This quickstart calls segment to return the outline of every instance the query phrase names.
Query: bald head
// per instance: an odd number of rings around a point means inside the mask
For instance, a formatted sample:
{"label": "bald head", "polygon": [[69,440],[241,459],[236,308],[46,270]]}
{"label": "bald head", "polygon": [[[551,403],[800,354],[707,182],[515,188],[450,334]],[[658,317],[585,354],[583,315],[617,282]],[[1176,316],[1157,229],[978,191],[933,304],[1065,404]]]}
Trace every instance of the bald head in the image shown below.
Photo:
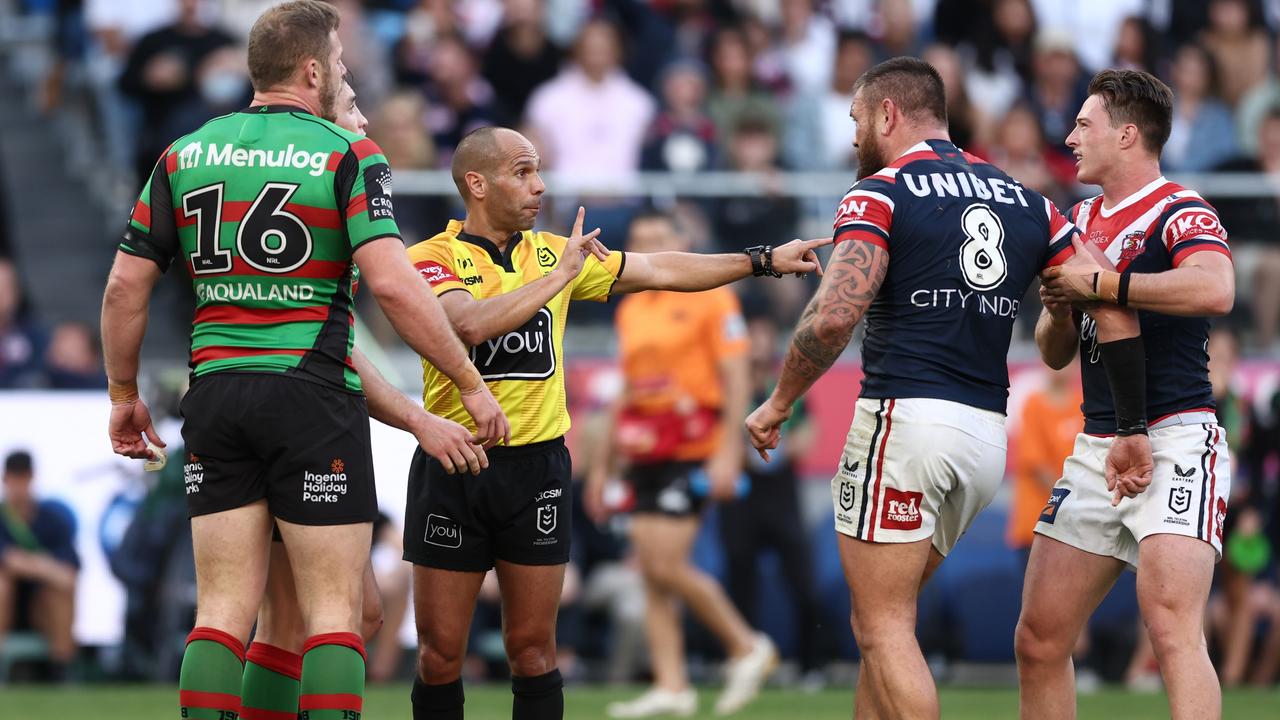
{"label": "bald head", "polygon": [[475,130],[467,134],[456,147],[451,164],[451,174],[457,188],[464,200],[469,200],[471,196],[466,179],[467,173],[475,172],[491,179],[510,159],[515,152],[533,148],[530,142],[517,131],[505,127],[486,126]]}

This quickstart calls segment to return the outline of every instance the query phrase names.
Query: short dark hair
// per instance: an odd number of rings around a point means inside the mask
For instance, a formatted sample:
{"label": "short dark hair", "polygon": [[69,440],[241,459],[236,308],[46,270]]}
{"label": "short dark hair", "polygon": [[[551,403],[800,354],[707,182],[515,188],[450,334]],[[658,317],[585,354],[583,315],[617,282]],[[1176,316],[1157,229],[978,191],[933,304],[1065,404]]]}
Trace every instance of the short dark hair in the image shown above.
{"label": "short dark hair", "polygon": [[465,177],[468,172],[475,171],[487,176],[492,170],[492,166],[498,153],[496,136],[500,130],[507,129],[497,126],[482,126],[467,133],[457,145],[451,160],[451,175],[457,189],[464,200],[470,199]]}
{"label": "short dark hair", "polygon": [[310,59],[317,60],[327,67],[332,47],[329,35],[340,26],[340,14],[331,4],[317,0],[294,0],[267,9],[255,22],[249,34],[247,50],[249,75],[255,91],[265,91],[288,82],[301,64]]}
{"label": "short dark hair", "polygon": [[865,101],[868,94],[876,96],[873,103],[882,98],[891,99],[908,118],[935,121],[945,126],[947,122],[946,98],[945,89],[941,76],[931,64],[918,58],[902,56],[881,62],[862,74],[854,84],[854,93],[862,91]]}
{"label": "short dark hair", "polygon": [[19,450],[11,453],[5,458],[4,467],[4,475],[17,474],[31,475],[33,472],[33,463],[31,454],[24,450]]}
{"label": "short dark hair", "polygon": [[1139,70],[1107,69],[1096,74],[1088,86],[1088,94],[1099,97],[1113,127],[1120,124],[1131,123],[1137,127],[1142,137],[1145,149],[1158,156],[1171,133],[1173,95],[1171,89],[1163,82],[1149,73]]}

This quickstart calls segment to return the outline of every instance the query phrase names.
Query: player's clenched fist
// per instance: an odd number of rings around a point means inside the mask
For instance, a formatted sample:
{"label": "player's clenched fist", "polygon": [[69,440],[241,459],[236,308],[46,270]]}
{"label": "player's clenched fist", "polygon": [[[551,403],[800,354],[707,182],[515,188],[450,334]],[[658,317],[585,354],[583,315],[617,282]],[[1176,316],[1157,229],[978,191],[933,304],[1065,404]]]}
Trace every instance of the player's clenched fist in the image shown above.
{"label": "player's clenched fist", "polygon": [[773,404],[772,400],[768,400],[748,416],[745,423],[752,445],[766,462],[769,460],[769,450],[777,449],[780,439],[780,429],[782,424],[791,417],[792,411],[791,407],[779,408]]}

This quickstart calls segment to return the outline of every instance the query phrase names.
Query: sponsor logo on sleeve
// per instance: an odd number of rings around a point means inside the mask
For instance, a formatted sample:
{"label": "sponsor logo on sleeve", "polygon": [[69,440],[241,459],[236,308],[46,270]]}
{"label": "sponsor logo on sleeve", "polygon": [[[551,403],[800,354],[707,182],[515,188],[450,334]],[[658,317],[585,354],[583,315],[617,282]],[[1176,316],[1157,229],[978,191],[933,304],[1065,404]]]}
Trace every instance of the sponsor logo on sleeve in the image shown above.
{"label": "sponsor logo on sleeve", "polygon": [[1040,514],[1039,521],[1049,524],[1055,523],[1057,513],[1071,491],[1067,488],[1054,488],[1051,492],[1050,496]]}
{"label": "sponsor logo on sleeve", "polygon": [[922,523],[921,507],[924,493],[913,491],[900,491],[894,488],[886,487],[880,527],[884,529],[905,530],[912,530],[920,528]]}
{"label": "sponsor logo on sleeve", "polygon": [[1200,237],[1210,237],[1223,242],[1227,241],[1227,234],[1215,213],[1204,209],[1194,209],[1179,214],[1172,218],[1166,228],[1169,238],[1169,247],[1185,240]]}
{"label": "sponsor logo on sleeve", "polygon": [[392,174],[389,166],[384,163],[377,163],[365,169],[364,174],[368,220],[394,219],[394,212],[392,202]]}
{"label": "sponsor logo on sleeve", "polygon": [[451,281],[457,282],[458,278],[446,266],[434,261],[423,261],[415,264],[415,267],[423,278],[427,280],[433,287],[441,283]]}

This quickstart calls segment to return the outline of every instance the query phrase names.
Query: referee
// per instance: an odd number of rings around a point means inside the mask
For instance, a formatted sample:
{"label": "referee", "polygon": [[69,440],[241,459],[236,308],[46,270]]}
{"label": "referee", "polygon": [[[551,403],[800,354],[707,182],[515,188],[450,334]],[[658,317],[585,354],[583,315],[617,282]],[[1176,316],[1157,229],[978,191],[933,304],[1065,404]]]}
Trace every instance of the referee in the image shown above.
{"label": "referee", "polygon": [[[750,276],[821,271],[814,250],[831,240],[794,241],[778,248],[761,247],[734,254],[607,252],[596,240],[599,230],[583,235],[581,207],[570,238],[533,230],[545,187],[539,175],[540,158],[529,140],[511,129],[488,127],[471,132],[456,148],[451,172],[467,211],[463,221],[452,220],[441,234],[408,248],[411,260],[433,289],[487,384],[511,420],[511,443],[489,450],[490,466],[476,477],[447,474],[436,461],[416,451],[410,472],[405,525],[405,559],[414,563],[414,594],[419,646],[418,674],[412,694],[415,720],[452,720],[464,717],[460,673],[475,601],[486,571],[496,568],[502,596],[504,639],[513,679],[513,720],[543,720],[563,717],[562,679],[556,665],[554,631],[570,536],[570,459],[562,437],[569,428],[563,373],[563,340],[567,311],[572,300],[606,301],[613,295],[651,289],[702,291]],[[424,362],[424,403],[428,411],[471,427],[453,383]]]}

